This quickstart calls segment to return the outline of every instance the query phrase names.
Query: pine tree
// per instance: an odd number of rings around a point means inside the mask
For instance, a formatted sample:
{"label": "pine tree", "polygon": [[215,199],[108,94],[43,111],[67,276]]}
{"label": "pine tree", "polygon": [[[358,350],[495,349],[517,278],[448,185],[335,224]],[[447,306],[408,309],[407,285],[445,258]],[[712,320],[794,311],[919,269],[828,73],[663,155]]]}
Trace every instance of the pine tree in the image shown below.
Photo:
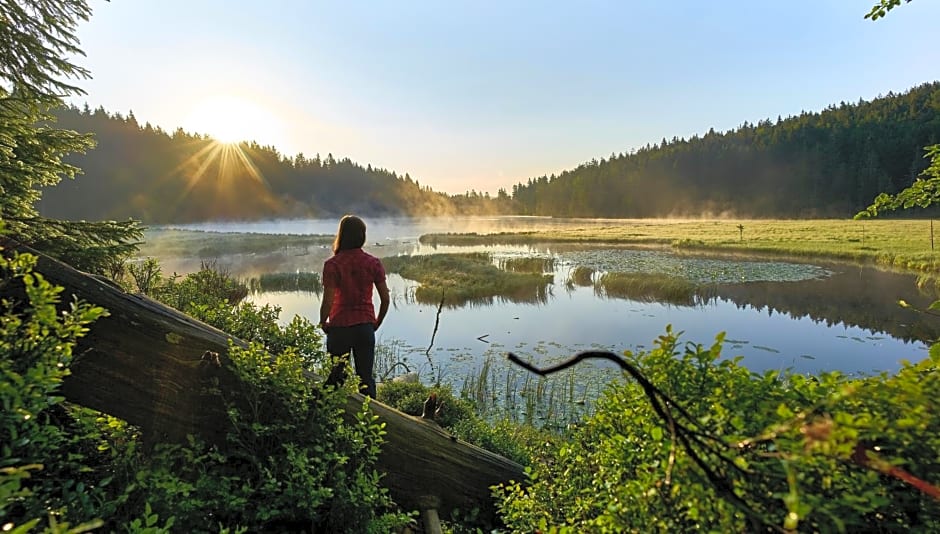
{"label": "pine tree", "polygon": [[0,221],[6,234],[17,240],[70,263],[78,268],[96,272],[105,272],[135,250],[142,233],[137,222],[69,222],[40,217],[36,204],[41,201],[42,188],[54,186],[63,178],[72,178],[80,170],[63,162],[63,157],[74,152],[83,152],[94,145],[91,137],[55,127],[50,110],[63,104],[63,97],[85,94],[72,82],[89,77],[88,71],[65,58],[83,54],[74,33],[78,23],[89,18],[92,11],[85,0],[0,0]]}

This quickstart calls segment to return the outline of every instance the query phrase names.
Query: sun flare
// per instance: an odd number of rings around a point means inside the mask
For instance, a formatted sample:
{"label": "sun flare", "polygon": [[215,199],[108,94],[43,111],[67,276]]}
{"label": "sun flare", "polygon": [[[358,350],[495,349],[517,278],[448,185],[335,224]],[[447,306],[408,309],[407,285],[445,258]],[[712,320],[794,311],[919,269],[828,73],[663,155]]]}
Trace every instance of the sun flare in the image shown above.
{"label": "sun flare", "polygon": [[282,139],[283,125],[276,115],[252,100],[228,95],[221,95],[203,101],[195,106],[187,118],[183,127],[193,133],[206,134],[220,143],[235,144],[244,141],[256,141],[263,145],[278,145],[278,141]]}

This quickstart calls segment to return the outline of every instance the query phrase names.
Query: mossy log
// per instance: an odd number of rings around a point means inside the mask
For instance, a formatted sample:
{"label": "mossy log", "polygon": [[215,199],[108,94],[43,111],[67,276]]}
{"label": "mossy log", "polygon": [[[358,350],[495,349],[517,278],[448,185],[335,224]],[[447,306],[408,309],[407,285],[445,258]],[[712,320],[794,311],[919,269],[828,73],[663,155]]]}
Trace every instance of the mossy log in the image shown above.
{"label": "mossy log", "polygon": [[[189,433],[222,444],[228,419],[219,392],[239,392],[240,386],[227,357],[231,336],[149,298],[127,293],[108,281],[77,270],[61,262],[9,240],[0,238],[4,253],[14,250],[36,254],[39,258],[36,270],[52,283],[64,287],[63,303],[75,298],[107,308],[109,315],[98,320],[76,348],[70,376],[63,382],[63,395],[72,402],[113,415],[140,427],[149,441],[183,441]],[[481,522],[492,523],[496,517],[489,487],[504,482],[525,480],[521,465],[450,436],[433,423],[400,412],[378,402],[370,402],[371,410],[385,424],[386,436],[377,465],[395,501],[407,509],[421,510],[436,509],[446,518],[453,511],[479,509]],[[346,405],[347,419],[352,421],[364,402],[362,395],[351,394]]]}

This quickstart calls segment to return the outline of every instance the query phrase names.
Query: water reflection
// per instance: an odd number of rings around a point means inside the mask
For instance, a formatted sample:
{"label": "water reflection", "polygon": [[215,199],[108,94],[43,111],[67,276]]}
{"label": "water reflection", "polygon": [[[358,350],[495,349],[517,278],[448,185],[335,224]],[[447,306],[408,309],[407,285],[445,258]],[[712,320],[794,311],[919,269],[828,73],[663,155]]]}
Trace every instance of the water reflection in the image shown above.
{"label": "water reflection", "polygon": [[908,341],[932,342],[940,337],[940,319],[899,305],[898,300],[904,300],[916,308],[926,309],[935,298],[932,294],[916,290],[916,276],[880,271],[870,267],[828,266],[832,273],[827,279],[792,282],[757,282],[721,285],[715,288],[716,296],[740,307],[785,314],[793,318],[807,317],[813,321],[831,327],[841,324],[858,327]]}

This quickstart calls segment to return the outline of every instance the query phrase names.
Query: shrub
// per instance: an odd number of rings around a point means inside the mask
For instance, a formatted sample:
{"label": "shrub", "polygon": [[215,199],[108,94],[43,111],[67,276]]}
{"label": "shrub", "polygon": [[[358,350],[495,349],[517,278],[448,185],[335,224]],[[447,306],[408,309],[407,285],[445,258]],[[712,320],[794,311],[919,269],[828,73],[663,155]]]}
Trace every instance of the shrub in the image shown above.
{"label": "shrub", "polygon": [[[62,381],[68,374],[76,340],[87,333],[89,325],[107,312],[101,308],[74,301],[64,306],[60,301],[61,287],[54,286],[33,270],[36,260],[35,255],[15,254],[0,256],[0,354],[0,464],[0,517],[4,517],[4,532],[17,527],[27,529],[48,519],[52,528],[67,528],[66,521],[91,522],[84,526],[99,524],[94,519],[98,510],[95,501],[105,499],[108,477],[90,467],[98,462],[98,451],[92,442],[96,436],[79,421],[74,422],[58,391]],[[61,305],[65,308],[61,314],[56,307]]]}
{"label": "shrub", "polygon": [[882,532],[935,531],[940,527],[940,510],[932,499],[899,479],[898,468],[923,479],[939,472],[940,414],[931,408],[940,392],[939,351],[919,364],[907,364],[897,375],[850,379],[834,372],[812,377],[774,372],[756,375],[731,360],[720,359],[721,335],[711,348],[690,344],[683,346],[669,329],[650,352],[637,355],[627,352],[627,359],[662,393],[655,406],[648,391],[634,379],[611,384],[598,402],[596,412],[570,438],[549,451],[547,461],[532,464],[530,486],[512,485],[497,489],[500,509],[511,532],[552,531],[558,532],[695,531],[743,532],[764,530],[855,531],[875,529]]}

